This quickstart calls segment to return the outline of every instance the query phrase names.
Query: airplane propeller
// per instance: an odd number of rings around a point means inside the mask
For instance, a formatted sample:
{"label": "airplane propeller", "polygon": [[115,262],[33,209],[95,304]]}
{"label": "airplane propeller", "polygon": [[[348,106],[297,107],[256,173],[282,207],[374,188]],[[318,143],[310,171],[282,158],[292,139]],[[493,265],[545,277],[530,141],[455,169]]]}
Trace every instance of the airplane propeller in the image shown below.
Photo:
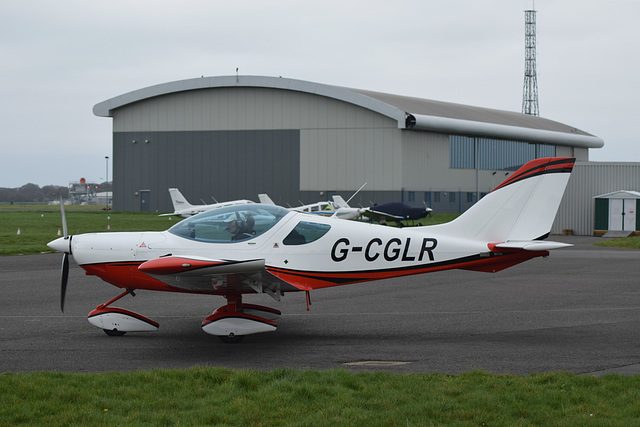
{"label": "airplane propeller", "polygon": [[61,311],[64,312],[64,307],[69,271],[69,254],[71,254],[71,236],[68,235],[66,219],[62,197],[60,193],[60,201],[63,236],[49,243],[48,246],[53,249],[63,253],[61,269]]}
{"label": "airplane propeller", "polygon": [[61,271],[61,311],[64,312],[64,305],[68,278],[69,264],[68,255],[69,255],[66,251],[63,255]]}

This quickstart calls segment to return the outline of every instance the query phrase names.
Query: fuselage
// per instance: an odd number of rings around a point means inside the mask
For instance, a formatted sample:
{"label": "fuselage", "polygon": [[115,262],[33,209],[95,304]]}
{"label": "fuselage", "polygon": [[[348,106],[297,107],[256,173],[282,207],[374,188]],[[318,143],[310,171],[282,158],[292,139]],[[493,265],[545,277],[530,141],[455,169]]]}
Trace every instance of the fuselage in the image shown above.
{"label": "fuselage", "polygon": [[[187,219],[169,230],[160,232],[116,232],[81,234],[72,237],[70,247],[75,261],[85,270],[116,286],[124,288],[185,291],[165,284],[137,269],[143,262],[163,257],[191,257],[228,262],[238,262],[252,260],[264,260],[264,269],[300,289],[311,289],[454,268],[480,269],[495,257],[486,243],[447,236],[438,232],[438,227],[397,228],[358,222],[340,220],[287,211],[263,231],[254,237],[241,241],[232,241],[230,235],[216,235],[206,227],[220,227],[213,219],[220,218],[212,214]],[[290,239],[294,233],[307,235],[303,242]],[[218,293],[212,288],[208,293]]]}

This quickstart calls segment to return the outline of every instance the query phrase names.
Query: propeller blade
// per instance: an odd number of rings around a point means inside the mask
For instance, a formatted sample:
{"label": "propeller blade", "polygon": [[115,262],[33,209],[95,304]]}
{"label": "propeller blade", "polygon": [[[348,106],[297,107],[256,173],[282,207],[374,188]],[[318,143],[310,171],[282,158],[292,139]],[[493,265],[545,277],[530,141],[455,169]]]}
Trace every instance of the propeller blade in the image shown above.
{"label": "propeller blade", "polygon": [[64,207],[62,196],[61,192],[60,194],[60,198],[61,216],[63,233],[63,237],[66,238],[68,237],[67,225]]}
{"label": "propeller blade", "polygon": [[64,312],[64,305],[67,285],[69,269],[69,261],[68,257],[69,255],[66,251],[63,255],[61,271],[61,311]]}

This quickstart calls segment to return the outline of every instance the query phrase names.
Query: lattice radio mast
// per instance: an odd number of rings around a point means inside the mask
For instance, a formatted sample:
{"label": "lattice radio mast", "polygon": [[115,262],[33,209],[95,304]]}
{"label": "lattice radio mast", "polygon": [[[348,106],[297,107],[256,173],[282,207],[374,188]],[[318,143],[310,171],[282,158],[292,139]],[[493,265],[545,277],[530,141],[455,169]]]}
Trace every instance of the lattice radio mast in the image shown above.
{"label": "lattice radio mast", "polygon": [[522,113],[532,115],[539,116],[538,92],[536,70],[536,10],[525,10],[525,67],[523,92]]}

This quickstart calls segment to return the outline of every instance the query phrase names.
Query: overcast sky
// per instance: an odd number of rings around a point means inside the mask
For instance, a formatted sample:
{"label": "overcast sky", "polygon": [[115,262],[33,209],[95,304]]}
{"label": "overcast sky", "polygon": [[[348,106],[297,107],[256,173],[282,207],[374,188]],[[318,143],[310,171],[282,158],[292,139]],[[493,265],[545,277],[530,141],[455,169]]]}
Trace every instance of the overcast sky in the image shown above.
{"label": "overcast sky", "polygon": [[[82,177],[101,183],[111,171],[111,141],[112,119],[93,116],[92,107],[99,102],[147,86],[196,77],[240,74],[284,77],[322,83],[521,112],[524,75],[524,9],[531,9],[531,0],[409,0],[401,2],[371,0],[363,1],[206,1],[112,0],[105,2],[78,0],[52,1],[4,1],[0,6],[0,118],[1,122],[0,187],[18,187],[27,183],[65,185]],[[640,8],[639,0],[535,0],[537,15],[537,62],[540,115],[578,128],[604,139],[605,148],[589,150],[591,161],[640,161],[640,139],[636,130],[640,98],[640,35],[636,29]]]}

